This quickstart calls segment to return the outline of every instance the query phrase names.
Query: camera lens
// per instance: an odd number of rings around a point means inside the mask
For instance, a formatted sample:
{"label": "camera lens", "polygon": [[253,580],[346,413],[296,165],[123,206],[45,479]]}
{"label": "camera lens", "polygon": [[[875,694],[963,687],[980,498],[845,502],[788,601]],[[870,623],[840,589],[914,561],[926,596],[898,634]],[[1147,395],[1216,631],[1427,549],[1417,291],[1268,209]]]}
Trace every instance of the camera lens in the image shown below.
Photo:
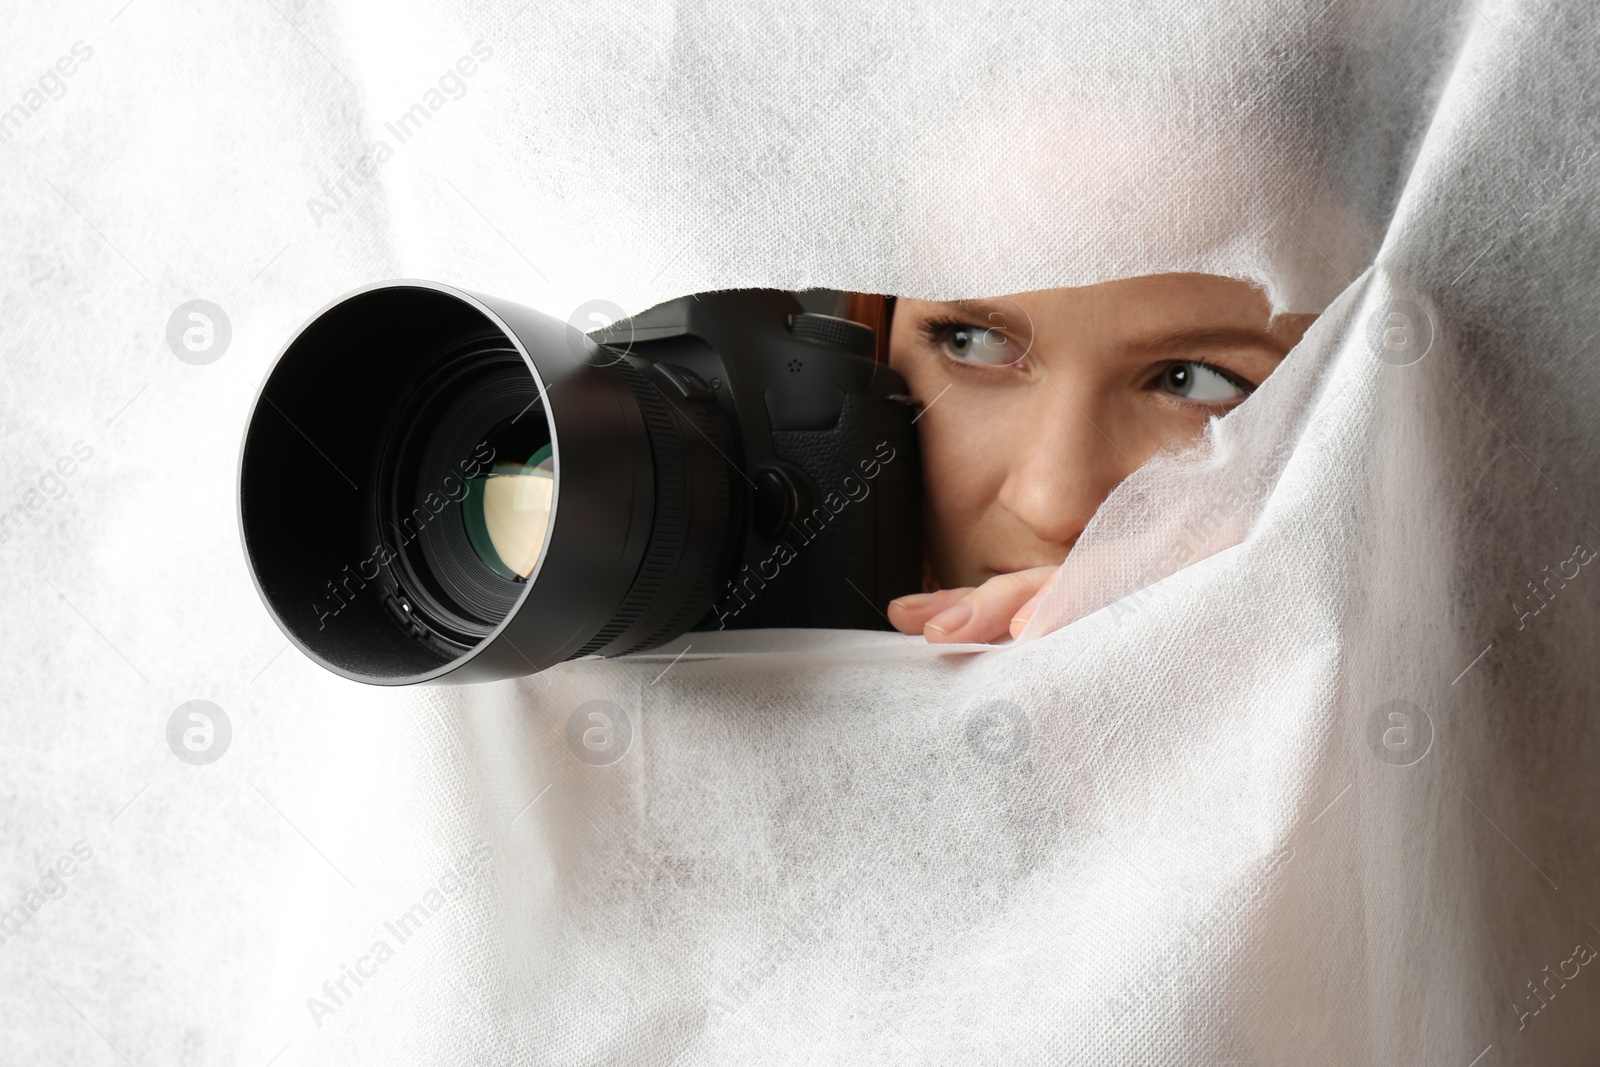
{"label": "camera lens", "polygon": [[310,320],[286,348],[264,383],[245,437],[240,466],[240,528],[253,579],[276,622],[309,657],[346,677],[378,684],[479,681],[530,673],[577,656],[631,652],[674,638],[705,616],[733,539],[727,432],[711,403],[664,396],[650,364],[598,347],[573,327],[517,305],[434,283],[409,281],[374,285],[336,301]]}

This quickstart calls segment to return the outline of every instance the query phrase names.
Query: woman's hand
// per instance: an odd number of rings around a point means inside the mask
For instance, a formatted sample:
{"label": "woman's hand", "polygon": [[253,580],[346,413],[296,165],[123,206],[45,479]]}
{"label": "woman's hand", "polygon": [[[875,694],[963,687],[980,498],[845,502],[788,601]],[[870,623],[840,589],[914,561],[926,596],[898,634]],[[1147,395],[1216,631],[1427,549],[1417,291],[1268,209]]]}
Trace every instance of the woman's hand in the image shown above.
{"label": "woman's hand", "polygon": [[1036,608],[1045,588],[1060,567],[1044,566],[995,576],[976,588],[959,588],[906,596],[893,601],[888,606],[888,618],[898,630],[907,634],[921,634],[931,643],[991,642],[1019,634]]}

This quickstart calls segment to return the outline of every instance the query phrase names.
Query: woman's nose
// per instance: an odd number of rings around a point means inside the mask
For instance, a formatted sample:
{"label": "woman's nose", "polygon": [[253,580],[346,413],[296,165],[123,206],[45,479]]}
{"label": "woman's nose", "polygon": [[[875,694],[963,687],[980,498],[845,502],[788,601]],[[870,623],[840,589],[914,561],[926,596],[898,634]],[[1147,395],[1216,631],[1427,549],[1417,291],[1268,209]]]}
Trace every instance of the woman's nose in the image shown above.
{"label": "woman's nose", "polygon": [[1026,430],[1015,438],[1017,444],[998,501],[1042,542],[1070,547],[1108,494],[1137,466],[1116,440],[1109,405],[1091,390],[1081,387],[1074,389],[1071,382],[1046,380],[1036,384],[1019,420]]}

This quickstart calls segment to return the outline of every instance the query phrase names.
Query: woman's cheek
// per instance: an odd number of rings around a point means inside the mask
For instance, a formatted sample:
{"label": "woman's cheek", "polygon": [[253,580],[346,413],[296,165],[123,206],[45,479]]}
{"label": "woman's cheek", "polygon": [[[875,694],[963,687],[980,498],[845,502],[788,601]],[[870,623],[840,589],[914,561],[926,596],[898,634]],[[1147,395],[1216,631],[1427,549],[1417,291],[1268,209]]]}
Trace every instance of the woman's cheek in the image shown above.
{"label": "woman's cheek", "polygon": [[932,357],[920,352],[908,355],[902,351],[891,354],[890,366],[904,377],[911,392],[926,405],[916,424],[922,456],[925,540],[939,586],[947,588],[971,583],[971,575],[981,572],[984,562],[984,517],[997,496],[1005,476],[1005,448],[992,439],[995,428],[989,424],[997,412],[985,409],[973,383],[958,381]]}
{"label": "woman's cheek", "polygon": [[[977,418],[977,413],[965,411],[961,404],[939,404],[918,422],[923,461],[923,488],[927,539],[941,587],[970,584],[972,575],[981,571],[984,563],[983,533],[988,524],[983,521],[1004,481],[1004,461],[992,449],[971,447],[977,435],[968,423]],[[944,401],[953,399],[954,390]]]}

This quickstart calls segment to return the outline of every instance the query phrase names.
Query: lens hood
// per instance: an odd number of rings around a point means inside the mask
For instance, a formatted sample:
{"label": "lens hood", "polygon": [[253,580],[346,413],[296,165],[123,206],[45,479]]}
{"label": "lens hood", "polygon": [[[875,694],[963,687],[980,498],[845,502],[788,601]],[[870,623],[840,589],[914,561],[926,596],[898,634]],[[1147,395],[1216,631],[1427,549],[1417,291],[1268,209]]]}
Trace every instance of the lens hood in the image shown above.
{"label": "lens hood", "polygon": [[[594,647],[598,635],[621,633],[618,611],[633,591],[651,540],[658,495],[647,419],[627,374],[617,373],[617,358],[570,325],[512,303],[431,281],[399,280],[370,285],[333,301],[301,327],[269,372],[249,418],[239,467],[239,520],[244,551],[257,589],[279,627],[310,659],[347,678],[380,685],[475,682],[533,673]],[[408,458],[428,451],[408,443],[420,413],[461,392],[464,417],[507,421],[508,402],[522,408],[510,417],[547,445],[555,483],[533,573],[475,599],[426,573],[449,569],[461,533],[460,499],[474,475],[472,454],[462,457],[459,470]],[[487,401],[474,399],[486,374],[504,384]],[[469,426],[451,429],[464,441],[474,439]]]}

